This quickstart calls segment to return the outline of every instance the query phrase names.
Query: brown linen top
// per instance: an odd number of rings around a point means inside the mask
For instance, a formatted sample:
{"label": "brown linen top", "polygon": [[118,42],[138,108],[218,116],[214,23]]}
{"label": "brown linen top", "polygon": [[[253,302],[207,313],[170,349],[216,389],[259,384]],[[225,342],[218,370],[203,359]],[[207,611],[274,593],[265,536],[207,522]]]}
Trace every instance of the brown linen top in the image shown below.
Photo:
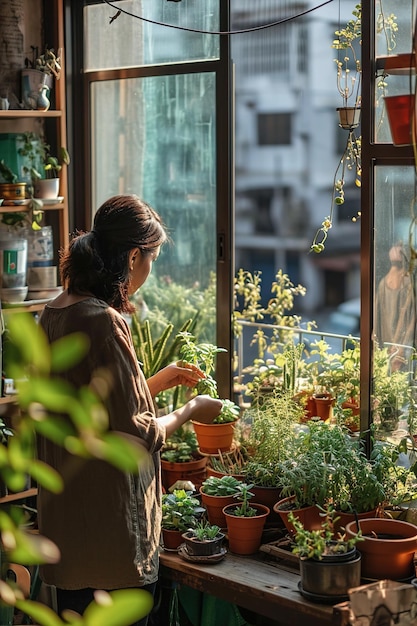
{"label": "brown linen top", "polygon": [[89,352],[80,363],[62,376],[77,388],[90,383],[92,373],[103,367],[111,375],[113,383],[106,402],[109,418],[109,430],[125,432],[144,445],[147,451],[145,462],[141,463],[137,475],[121,472],[104,461],[81,459],[41,437],[38,441],[38,457],[56,469],[63,476],[65,485],[63,493],[55,495],[39,487],[38,502],[38,516],[40,533],[52,539],[61,551],[60,563],[41,567],[41,577],[44,582],[65,589],[79,589],[88,587],[108,590],[129,587],[136,587],[155,582],[158,572],[161,508],[160,450],[165,440],[165,428],[158,423],[152,398],[144,376],[138,364],[128,323],[120,314],[104,302],[92,297],[63,308],[45,307],[40,322],[50,342],[74,332],[83,332],[90,341]]}

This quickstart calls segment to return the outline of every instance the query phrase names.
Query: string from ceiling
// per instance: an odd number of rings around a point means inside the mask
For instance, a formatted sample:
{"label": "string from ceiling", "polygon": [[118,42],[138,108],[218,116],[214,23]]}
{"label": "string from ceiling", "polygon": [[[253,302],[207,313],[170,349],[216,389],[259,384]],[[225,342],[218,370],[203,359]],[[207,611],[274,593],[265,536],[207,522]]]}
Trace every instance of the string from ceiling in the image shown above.
{"label": "string from ceiling", "polygon": [[[115,10],[116,10],[116,14],[110,18],[110,24],[122,14],[124,14],[139,20],[156,25],[196,33],[212,35],[233,35],[254,32],[269,28],[294,20],[311,13],[333,2],[335,0],[327,0],[317,5],[295,15],[278,20],[273,22],[250,28],[230,31],[209,31],[165,23],[140,16],[114,5],[110,0],[104,0],[102,1]],[[178,2],[179,0],[174,0]]]}

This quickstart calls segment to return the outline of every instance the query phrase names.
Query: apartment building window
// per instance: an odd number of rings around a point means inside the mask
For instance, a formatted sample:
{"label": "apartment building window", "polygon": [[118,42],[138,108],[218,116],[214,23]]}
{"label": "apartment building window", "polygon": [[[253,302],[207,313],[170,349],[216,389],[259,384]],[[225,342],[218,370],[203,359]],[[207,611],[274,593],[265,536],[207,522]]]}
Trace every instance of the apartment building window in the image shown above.
{"label": "apartment building window", "polygon": [[291,145],[292,113],[260,113],[257,120],[258,134],[258,143],[260,146],[273,145]]}

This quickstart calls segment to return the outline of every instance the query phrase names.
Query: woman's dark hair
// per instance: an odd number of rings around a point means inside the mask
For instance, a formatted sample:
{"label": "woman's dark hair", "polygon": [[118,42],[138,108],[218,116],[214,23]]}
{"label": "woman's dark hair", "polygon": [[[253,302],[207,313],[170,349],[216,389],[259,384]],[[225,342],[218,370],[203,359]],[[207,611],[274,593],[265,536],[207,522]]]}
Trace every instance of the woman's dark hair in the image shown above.
{"label": "woman's dark hair", "polygon": [[61,253],[60,262],[61,283],[68,288],[68,293],[92,294],[122,312],[130,313],[135,309],[128,296],[129,274],[129,252],[134,248],[138,248],[145,254],[153,250],[167,241],[168,235],[160,216],[147,204],[136,195],[117,195],[104,202],[95,214],[93,228],[90,233],[80,233],[72,239],[67,249]]}

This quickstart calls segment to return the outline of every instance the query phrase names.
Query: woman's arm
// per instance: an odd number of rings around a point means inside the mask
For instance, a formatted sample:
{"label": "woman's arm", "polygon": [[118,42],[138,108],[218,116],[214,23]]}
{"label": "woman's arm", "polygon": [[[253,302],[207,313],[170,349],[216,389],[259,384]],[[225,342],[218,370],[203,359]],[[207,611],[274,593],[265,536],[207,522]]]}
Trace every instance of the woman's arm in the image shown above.
{"label": "woman's arm", "polygon": [[187,366],[179,365],[180,361],[167,366],[148,379],[147,380],[148,386],[153,398],[159,393],[163,391],[180,385],[184,385],[188,387],[195,387],[198,382],[205,377],[204,372],[194,365],[187,364]]}
{"label": "woman's arm", "polygon": [[189,420],[197,420],[202,423],[211,423],[220,412],[223,405],[222,400],[213,398],[207,395],[199,395],[189,401],[183,406],[169,414],[158,418],[158,422],[165,426],[167,438],[171,435],[181,426]]}

